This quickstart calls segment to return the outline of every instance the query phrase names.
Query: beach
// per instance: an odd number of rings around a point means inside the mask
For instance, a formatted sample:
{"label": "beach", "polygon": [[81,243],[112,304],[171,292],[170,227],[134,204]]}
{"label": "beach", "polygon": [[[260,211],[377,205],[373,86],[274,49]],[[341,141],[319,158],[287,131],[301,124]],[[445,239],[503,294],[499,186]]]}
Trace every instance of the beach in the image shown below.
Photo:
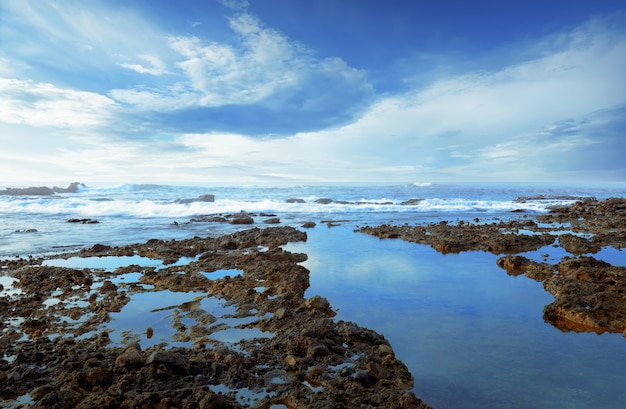
{"label": "beach", "polygon": [[[385,322],[392,322],[417,283],[393,273],[402,257],[415,251],[422,264],[431,257],[443,270],[442,258],[466,254],[473,265],[488,263],[498,274],[497,280],[515,280],[515,288],[540,284],[536,300],[522,299],[534,321],[545,321],[546,327],[577,336],[600,333],[621,348],[626,322],[624,308],[624,259],[620,252],[626,244],[626,202],[622,199],[558,199],[570,202],[537,214],[510,210],[505,221],[499,217],[469,217],[407,224],[405,215],[394,215],[403,223],[367,223],[366,219],[310,214],[297,218],[283,213],[230,213],[195,219],[195,223],[222,226],[221,233],[202,236],[151,239],[119,245],[104,241],[66,251],[2,259],[2,345],[4,353],[0,370],[5,377],[0,398],[10,407],[246,407],[279,408],[332,407],[478,407],[486,402],[503,404],[500,396],[482,397],[456,387],[455,401],[423,396],[437,389],[442,392],[445,378],[424,379],[419,366],[426,367],[427,343],[410,346],[422,352],[412,352],[402,340],[415,331],[447,333],[445,325],[435,322],[386,329]],[[350,267],[334,274],[330,261],[336,256],[359,271],[361,281],[350,275]],[[97,227],[99,220],[85,217],[71,219],[76,229]],[[558,407],[567,397],[538,406],[517,397],[519,407]],[[478,308],[498,292],[467,299]],[[427,319],[429,314],[407,308],[408,320]],[[423,303],[427,308],[446,310],[434,295]],[[464,277],[450,278],[450,272],[440,270],[436,276],[463,283]],[[385,312],[386,301],[400,309],[390,315]],[[386,259],[385,248],[403,253]],[[489,305],[492,320],[498,325],[498,312]],[[623,396],[606,397],[619,406]],[[380,293],[368,293],[366,286],[377,287]],[[336,248],[316,252],[325,243]],[[387,280],[399,280],[390,289]],[[604,260],[608,251],[614,261]],[[529,202],[545,199],[533,196]],[[467,333],[466,342],[476,335]]]}

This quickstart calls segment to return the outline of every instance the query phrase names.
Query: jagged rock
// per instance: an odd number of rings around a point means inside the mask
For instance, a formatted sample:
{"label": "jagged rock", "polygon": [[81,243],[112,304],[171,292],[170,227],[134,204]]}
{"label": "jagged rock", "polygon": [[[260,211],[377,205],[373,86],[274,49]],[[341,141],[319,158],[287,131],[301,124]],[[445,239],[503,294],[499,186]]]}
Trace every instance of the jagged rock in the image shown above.
{"label": "jagged rock", "polygon": [[253,224],[254,220],[251,216],[247,215],[235,215],[230,221],[231,224]]}
{"label": "jagged rock", "polygon": [[177,367],[184,368],[188,366],[189,362],[188,358],[184,355],[169,351],[153,351],[148,357],[146,361],[147,364],[156,364],[161,363]]}
{"label": "jagged rock", "polygon": [[135,366],[140,366],[145,364],[145,358],[139,349],[134,345],[127,347],[115,360],[115,366],[119,368],[126,369]]}
{"label": "jagged rock", "polygon": [[567,233],[559,236],[559,242],[561,246],[568,252],[575,255],[580,255],[590,253],[596,253],[601,250],[601,246],[588,240],[584,238]]}
{"label": "jagged rock", "polygon": [[211,194],[202,194],[196,198],[190,199],[178,199],[174,202],[177,203],[186,204],[190,203],[199,202],[214,202],[215,200],[215,195]]}
{"label": "jagged rock", "polygon": [[411,199],[409,199],[400,203],[402,205],[415,205],[419,203],[425,199],[413,198]]}
{"label": "jagged rock", "polygon": [[53,188],[43,186],[39,187],[17,188],[7,188],[3,190],[0,190],[0,195],[38,195],[36,196],[45,195],[52,195],[56,193],[76,193],[79,187],[85,187],[85,185],[81,183],[77,182],[73,182],[66,188],[62,188],[54,186]]}
{"label": "jagged rock", "polygon": [[98,224],[99,222],[100,221],[89,218],[72,218],[67,220],[68,223],[90,224]]}
{"label": "jagged rock", "polygon": [[[85,268],[80,270],[41,265],[42,259],[2,261],[3,272],[15,277],[26,296],[8,304],[0,299],[0,305],[7,318],[32,317],[19,325],[26,339],[16,342],[22,335],[16,331],[0,331],[0,344],[7,355],[16,357],[13,363],[3,363],[4,382],[0,382],[0,400],[13,399],[17,391],[22,394],[29,392],[37,407],[54,407],[56,401],[63,407],[242,407],[233,393],[215,394],[209,389],[216,384],[235,391],[245,389],[259,391],[259,402],[249,401],[245,406],[327,407],[330,401],[337,407],[362,407],[363,401],[380,407],[429,408],[410,391],[412,378],[405,365],[395,359],[383,336],[354,324],[334,321],[330,318],[334,313],[327,299],[318,296],[303,298],[309,284],[309,271],[300,264],[308,256],[283,250],[280,246],[292,241],[306,240],[307,234],[291,227],[250,228],[220,237],[196,237],[184,240],[150,239],[146,243],[119,247],[94,247],[57,257],[116,255],[167,256],[167,261],[190,256],[194,261],[184,264],[165,264],[159,268],[134,265],[119,267],[112,271]],[[154,310],[156,321],[146,321],[140,313],[136,328],[121,335],[124,348],[112,343],[107,331],[116,325],[111,312],[121,310],[133,295],[150,292],[157,296],[162,290],[191,292],[186,301]],[[218,341],[217,336],[230,329],[239,330],[255,329],[269,336],[233,342]],[[162,328],[159,316],[171,320],[172,339],[156,341]],[[226,303],[230,312],[223,316],[203,305],[206,301]],[[117,280],[127,273],[140,273],[136,284]],[[45,305],[41,302],[59,289],[58,304]],[[90,300],[83,305],[66,308],[64,303],[77,299]],[[211,280],[209,273],[218,270],[234,270]],[[141,350],[140,345],[147,339],[158,342]],[[171,348],[170,342],[190,344]],[[68,316],[78,323],[66,325]],[[72,394],[59,394],[60,390],[72,390]],[[92,290],[90,285],[101,284]]]}

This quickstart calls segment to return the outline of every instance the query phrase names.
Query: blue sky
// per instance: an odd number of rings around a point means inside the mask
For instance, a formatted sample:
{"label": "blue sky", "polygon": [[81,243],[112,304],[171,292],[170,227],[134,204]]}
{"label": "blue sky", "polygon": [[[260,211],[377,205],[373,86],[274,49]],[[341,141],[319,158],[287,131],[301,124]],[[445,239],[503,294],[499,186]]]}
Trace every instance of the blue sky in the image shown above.
{"label": "blue sky", "polygon": [[626,181],[626,4],[622,1],[484,1],[338,0],[92,1],[50,1],[2,0],[0,12],[0,182],[11,185],[81,182],[89,184],[130,182],[198,184],[316,184],[350,182],[564,181]]}

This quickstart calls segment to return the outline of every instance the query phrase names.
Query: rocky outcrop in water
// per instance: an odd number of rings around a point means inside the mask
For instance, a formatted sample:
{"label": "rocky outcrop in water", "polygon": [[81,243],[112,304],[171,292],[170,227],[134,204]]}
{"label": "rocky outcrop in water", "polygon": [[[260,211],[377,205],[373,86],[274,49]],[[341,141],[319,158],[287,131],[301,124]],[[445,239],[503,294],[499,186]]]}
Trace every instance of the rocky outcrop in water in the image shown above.
{"label": "rocky outcrop in water", "polygon": [[[512,275],[523,275],[542,282],[545,289],[553,295],[556,300],[544,308],[544,320],[565,331],[622,332],[626,337],[626,266],[615,266],[590,256],[609,246],[621,251],[626,245],[626,198],[611,198],[601,201],[591,198],[586,198],[569,206],[555,208],[531,221],[527,216],[520,219],[488,224],[481,224],[461,221],[455,224],[444,222],[418,226],[390,226],[362,227],[358,231],[381,238],[399,238],[406,241],[429,245],[444,254],[481,250],[504,256],[497,260],[498,265]],[[570,254],[554,265],[544,261],[535,261],[519,254],[557,243]],[[533,197],[522,200],[542,200],[546,197]]]}
{"label": "rocky outcrop in water", "polygon": [[215,195],[211,194],[202,194],[196,198],[184,199],[177,199],[174,203],[187,204],[197,202],[208,202],[210,203],[215,201]]}
{"label": "rocky outcrop in water", "polygon": [[405,241],[429,245],[443,254],[474,250],[480,250],[498,254],[509,254],[535,250],[555,242],[556,238],[552,235],[545,233],[533,235],[520,235],[515,233],[522,229],[529,229],[537,226],[530,220],[484,224],[474,224],[461,221],[455,224],[444,221],[437,223],[432,223],[422,226],[411,226],[405,225],[399,226],[383,225],[374,227],[370,226],[361,227],[358,231],[381,238],[399,238]]}
{"label": "rocky outcrop in water", "polygon": [[17,196],[24,195],[52,195],[56,193],[74,193],[78,192],[79,187],[85,187],[85,185],[81,183],[77,182],[73,182],[66,188],[41,186],[39,187],[15,188],[7,188],[3,190],[0,190],[0,195],[13,195]]}
{"label": "rocky outcrop in water", "polygon": [[[286,252],[280,247],[288,242],[306,240],[306,234],[288,226],[242,231],[220,237],[168,241],[153,239],[145,243],[118,247],[99,245],[74,253],[63,254],[56,257],[94,257],[139,256],[164,261],[160,268],[132,264],[109,271],[102,269],[53,267],[44,265],[44,259],[15,259],[0,262],[3,273],[18,279],[17,287],[23,293],[10,297],[0,297],[1,324],[0,341],[5,358],[0,360],[0,398],[6,402],[29,393],[33,408],[71,407],[76,408],[152,407],[167,408],[239,408],[243,407],[336,408],[384,407],[389,408],[429,408],[411,392],[413,380],[406,366],[396,358],[392,347],[382,335],[353,323],[333,320],[335,313],[328,300],[320,296],[304,297],[309,281],[309,271],[300,264],[307,255]],[[136,295],[165,292],[194,294],[190,301],[172,304],[154,312],[167,312],[171,322],[172,340],[144,347],[156,334],[156,321],[140,319],[120,344],[110,341],[111,315],[122,311]],[[221,341],[215,336],[226,330],[254,330],[257,335],[236,341]],[[216,311],[207,311],[204,302],[219,302],[229,307],[232,312],[223,317]],[[215,272],[233,270],[232,274],[212,277]],[[188,257],[188,262],[180,263],[182,257]],[[138,277],[130,281],[123,277]]]}

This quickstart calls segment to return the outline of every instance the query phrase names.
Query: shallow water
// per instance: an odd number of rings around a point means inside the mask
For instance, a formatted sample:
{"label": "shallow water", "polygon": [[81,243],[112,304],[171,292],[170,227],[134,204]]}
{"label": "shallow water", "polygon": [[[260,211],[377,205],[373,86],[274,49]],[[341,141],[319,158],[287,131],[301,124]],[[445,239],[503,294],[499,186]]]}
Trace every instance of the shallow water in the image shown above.
{"label": "shallow water", "polygon": [[[542,310],[553,298],[539,283],[523,276],[512,277],[495,265],[498,256],[482,252],[469,252],[456,255],[442,255],[427,246],[393,240],[383,240],[352,232],[352,225],[329,228],[320,226],[307,232],[308,242],[288,244],[287,249],[307,253],[310,259],[302,264],[311,271],[311,285],[305,296],[317,294],[327,297],[334,308],[338,309],[337,319],[349,320],[382,333],[391,343],[398,358],[407,364],[415,379],[415,394],[436,408],[591,408],[626,408],[626,339],[620,334],[564,333],[543,321]],[[624,253],[611,251],[608,256],[614,263],[616,258],[626,265]],[[555,256],[563,249],[543,248],[541,254],[554,252]]]}

